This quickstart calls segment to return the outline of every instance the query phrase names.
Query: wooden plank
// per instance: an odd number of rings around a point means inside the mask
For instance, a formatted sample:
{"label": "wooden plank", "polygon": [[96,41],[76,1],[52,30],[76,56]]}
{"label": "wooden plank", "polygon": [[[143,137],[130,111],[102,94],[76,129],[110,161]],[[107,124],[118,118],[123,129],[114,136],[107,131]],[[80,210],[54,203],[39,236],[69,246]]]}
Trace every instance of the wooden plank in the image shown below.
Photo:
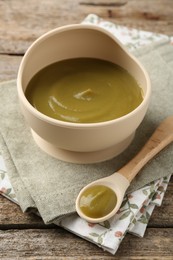
{"label": "wooden plank", "polygon": [[40,0],[36,1],[34,0],[30,0],[29,7],[27,0],[22,1],[20,0],[13,1],[0,1],[0,33],[1,37],[0,42],[0,53],[21,53],[25,52],[29,45],[38,37],[42,34],[56,27],[71,23],[80,22],[80,19],[76,13],[78,4],[78,0],[71,1],[69,0]]}
{"label": "wooden plank", "polygon": [[166,260],[171,258],[173,254],[173,249],[172,245],[173,239],[173,229],[148,229],[145,238],[139,238],[131,235],[127,235],[120,246],[115,256],[110,255],[109,253],[103,251],[95,245],[63,230],[60,228],[55,229],[43,230],[36,229],[20,230],[14,230],[0,231],[0,259],[16,259],[20,258],[25,259],[58,259],[76,259],[98,259],[102,260],[109,259],[151,259],[162,259]]}
{"label": "wooden plank", "polygon": [[0,196],[0,213],[1,211],[0,218],[0,229],[22,228],[28,228],[26,227],[33,228],[35,227],[40,228],[44,228],[45,226],[43,222],[40,217],[39,217],[34,214],[23,213],[18,205],[17,205],[13,202],[10,201],[6,198],[1,195]]}
{"label": "wooden plank", "polygon": [[117,5],[113,5],[114,1],[100,1],[98,5],[98,1],[66,0],[37,0],[39,1],[31,0],[28,9],[28,1],[24,0],[21,5],[21,0],[16,0],[14,1],[0,1],[0,33],[1,37],[0,40],[0,53],[24,53],[30,44],[38,37],[44,33],[52,29],[66,24],[77,23],[81,22],[89,13],[94,13],[103,18],[126,26],[172,35],[173,29],[173,22],[172,18],[173,2],[172,0],[137,0],[117,1]]}

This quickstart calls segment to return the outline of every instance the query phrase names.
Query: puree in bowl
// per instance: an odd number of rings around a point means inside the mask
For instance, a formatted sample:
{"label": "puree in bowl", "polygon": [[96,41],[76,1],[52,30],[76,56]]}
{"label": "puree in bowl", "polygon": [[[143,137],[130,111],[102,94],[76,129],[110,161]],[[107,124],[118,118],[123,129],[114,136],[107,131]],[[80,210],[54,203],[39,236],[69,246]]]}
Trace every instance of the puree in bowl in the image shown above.
{"label": "puree in bowl", "polygon": [[141,88],[133,77],[124,69],[118,65],[108,61],[92,58],[76,58],[72,59],[64,60],[52,64],[39,71],[30,81],[26,89],[25,95],[29,102],[40,112],[50,117],[63,121],[78,123],[93,123],[106,121],[115,119],[127,114],[139,106],[143,99]]}

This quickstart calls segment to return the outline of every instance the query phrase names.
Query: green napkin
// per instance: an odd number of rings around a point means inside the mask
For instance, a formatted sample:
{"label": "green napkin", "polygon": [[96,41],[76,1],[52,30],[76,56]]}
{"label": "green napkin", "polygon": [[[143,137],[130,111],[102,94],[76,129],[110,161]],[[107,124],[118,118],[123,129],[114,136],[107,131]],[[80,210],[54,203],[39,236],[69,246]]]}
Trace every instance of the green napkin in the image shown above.
{"label": "green napkin", "polygon": [[[150,107],[145,118],[136,133],[135,139],[125,152],[113,159],[105,162],[88,165],[81,165],[64,162],[51,157],[42,151],[37,146],[32,138],[30,130],[25,121],[20,111],[17,94],[16,85],[16,81],[5,82],[0,84],[0,150],[5,161],[9,177],[20,205],[23,211],[38,209],[45,223],[49,223],[75,211],[75,199],[80,189],[85,185],[94,180],[111,174],[116,171],[129,161],[144,144],[161,121],[168,116],[173,114],[172,99],[173,101],[173,75],[171,63],[173,59],[173,47],[165,42],[163,42],[138,50],[135,54],[139,58],[146,68],[150,75],[152,86],[152,97]],[[172,162],[173,154],[173,146],[171,145],[163,151],[144,168],[131,184],[128,192],[135,190],[154,180],[173,173],[173,166]]]}

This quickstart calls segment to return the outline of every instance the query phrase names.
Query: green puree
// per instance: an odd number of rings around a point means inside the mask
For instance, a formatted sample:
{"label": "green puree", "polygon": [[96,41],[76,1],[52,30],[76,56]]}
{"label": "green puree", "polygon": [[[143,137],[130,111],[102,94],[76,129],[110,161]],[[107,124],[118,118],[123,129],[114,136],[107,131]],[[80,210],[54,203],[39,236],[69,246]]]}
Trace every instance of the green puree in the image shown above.
{"label": "green puree", "polygon": [[54,63],[44,68],[35,75],[28,84],[25,95],[28,100],[37,110],[50,117],[64,121],[80,123],[90,123],[108,121],[122,116],[134,110],[143,100],[141,89],[134,78],[125,70],[119,66],[110,62],[92,58],[75,58]]}
{"label": "green puree", "polygon": [[85,190],[82,194],[79,202],[79,206],[82,212],[87,216],[93,218],[100,218],[105,216],[111,212],[113,210],[117,203],[117,199],[116,195],[113,190],[108,187],[101,185],[95,185],[97,186],[93,186]]}

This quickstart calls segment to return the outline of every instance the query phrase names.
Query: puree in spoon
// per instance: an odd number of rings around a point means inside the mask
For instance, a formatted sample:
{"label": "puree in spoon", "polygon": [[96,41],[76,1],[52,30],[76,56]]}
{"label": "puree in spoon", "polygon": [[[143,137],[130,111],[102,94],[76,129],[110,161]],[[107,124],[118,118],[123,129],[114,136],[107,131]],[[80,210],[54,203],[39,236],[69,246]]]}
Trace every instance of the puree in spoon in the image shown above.
{"label": "puree in spoon", "polygon": [[52,64],[39,71],[30,81],[26,89],[25,95],[29,102],[40,112],[50,117],[63,121],[79,123],[93,123],[106,121],[118,118],[130,112],[140,105],[143,99],[141,89],[135,79],[124,69],[118,65],[115,64],[108,61],[92,58],[75,58],[73,59],[63,60]]}
{"label": "puree in spoon", "polygon": [[94,185],[85,190],[82,194],[80,198],[79,205],[81,211],[87,216],[93,218],[100,218],[110,213],[114,208],[117,202],[117,197],[114,191],[110,188],[106,186],[102,185]]}

